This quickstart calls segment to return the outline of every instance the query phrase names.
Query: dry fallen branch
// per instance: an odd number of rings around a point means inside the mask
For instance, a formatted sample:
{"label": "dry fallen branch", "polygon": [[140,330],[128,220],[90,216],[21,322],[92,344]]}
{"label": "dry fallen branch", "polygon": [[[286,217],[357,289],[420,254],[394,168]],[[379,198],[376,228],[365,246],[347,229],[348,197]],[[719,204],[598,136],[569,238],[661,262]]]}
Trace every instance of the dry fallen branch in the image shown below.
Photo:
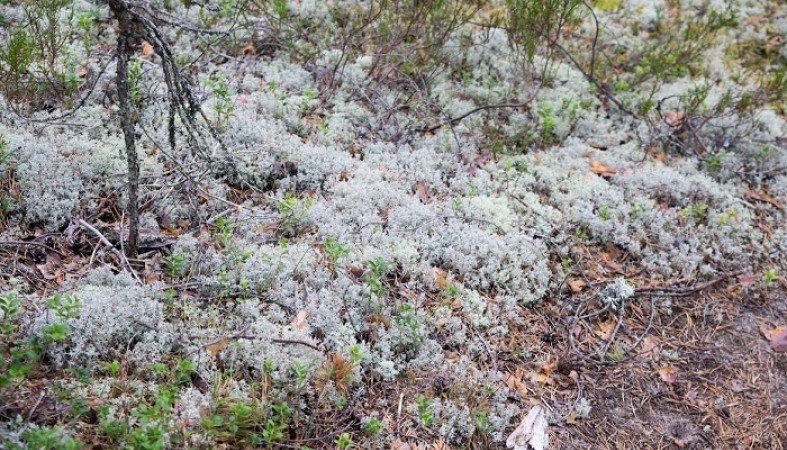
{"label": "dry fallen branch", "polygon": [[120,260],[128,271],[130,272],[137,282],[141,283],[142,282],[138,275],[124,254],[113,246],[106,237],[98,230],[94,227],[83,220],[79,218],[78,222],[80,226],[98,237],[100,241],[114,253]]}
{"label": "dry fallen branch", "polygon": [[56,253],[61,257],[65,257],[66,255],[54,248],[45,244],[40,243],[36,242],[26,241],[0,241],[0,246],[18,246],[29,245],[41,247],[49,251]]}
{"label": "dry fallen branch", "polygon": [[729,278],[740,275],[745,271],[742,270],[737,270],[720,276],[707,282],[697,285],[689,287],[651,286],[644,286],[636,289],[635,292],[638,295],[648,294],[657,295],[677,297],[683,297],[691,295],[711,287],[716,284]]}

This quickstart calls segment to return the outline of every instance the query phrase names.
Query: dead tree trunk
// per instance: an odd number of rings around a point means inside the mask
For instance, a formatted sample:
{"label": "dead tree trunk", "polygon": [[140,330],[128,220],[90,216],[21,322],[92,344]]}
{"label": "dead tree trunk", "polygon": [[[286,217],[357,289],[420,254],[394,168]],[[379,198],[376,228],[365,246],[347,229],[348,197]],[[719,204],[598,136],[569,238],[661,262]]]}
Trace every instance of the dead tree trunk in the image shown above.
{"label": "dead tree trunk", "polygon": [[128,196],[126,208],[129,218],[129,226],[128,235],[125,246],[125,252],[128,257],[135,258],[138,253],[139,219],[138,193],[139,187],[139,165],[136,149],[135,120],[134,107],[131,97],[128,74],[129,61],[133,53],[137,38],[136,25],[132,15],[125,1],[121,0],[108,0],[109,5],[118,22],[117,51],[117,75],[116,80],[118,92],[120,121],[125,141],[125,149],[128,168]]}

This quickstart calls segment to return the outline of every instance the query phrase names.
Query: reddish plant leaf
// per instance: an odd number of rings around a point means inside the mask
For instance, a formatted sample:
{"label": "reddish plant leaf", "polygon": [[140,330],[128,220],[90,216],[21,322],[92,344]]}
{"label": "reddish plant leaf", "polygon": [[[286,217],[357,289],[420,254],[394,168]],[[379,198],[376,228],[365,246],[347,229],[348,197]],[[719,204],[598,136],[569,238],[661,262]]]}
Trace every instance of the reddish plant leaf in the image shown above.
{"label": "reddish plant leaf", "polygon": [[773,350],[776,352],[787,352],[787,327],[783,326],[780,326],[773,329],[767,329],[761,326],[760,330],[763,334],[769,341]]}

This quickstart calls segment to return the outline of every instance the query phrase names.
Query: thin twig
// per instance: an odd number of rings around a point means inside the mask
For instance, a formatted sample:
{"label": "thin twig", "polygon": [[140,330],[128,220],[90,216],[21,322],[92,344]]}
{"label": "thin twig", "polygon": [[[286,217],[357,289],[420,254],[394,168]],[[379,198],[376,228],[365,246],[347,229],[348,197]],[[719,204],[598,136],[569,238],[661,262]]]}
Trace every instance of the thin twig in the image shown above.
{"label": "thin twig", "polygon": [[78,222],[80,226],[96,235],[104,245],[110,249],[121,261],[136,280],[137,282],[142,283],[138,275],[130,263],[125,255],[114,247],[106,237],[98,230],[94,227],[83,220],[79,218]]}
{"label": "thin twig", "polygon": [[486,110],[496,109],[528,107],[532,99],[525,100],[527,101],[516,103],[505,103],[490,105],[484,105],[474,108],[467,112],[455,118],[451,118],[436,125],[422,129],[421,132],[431,133],[440,128],[447,125],[455,125],[467,117],[475,113]]}
{"label": "thin twig", "polygon": [[636,294],[653,294],[676,297],[683,297],[691,295],[708,288],[720,282],[732,277],[742,274],[744,270],[738,270],[720,276],[707,282],[691,287],[684,287],[680,288],[672,287],[666,287],[650,286],[637,288],[635,291]]}
{"label": "thin twig", "polygon": [[63,257],[65,257],[65,254],[52,247],[45,244],[35,242],[23,241],[1,241],[0,245],[27,245],[38,246],[50,251],[54,252]]}

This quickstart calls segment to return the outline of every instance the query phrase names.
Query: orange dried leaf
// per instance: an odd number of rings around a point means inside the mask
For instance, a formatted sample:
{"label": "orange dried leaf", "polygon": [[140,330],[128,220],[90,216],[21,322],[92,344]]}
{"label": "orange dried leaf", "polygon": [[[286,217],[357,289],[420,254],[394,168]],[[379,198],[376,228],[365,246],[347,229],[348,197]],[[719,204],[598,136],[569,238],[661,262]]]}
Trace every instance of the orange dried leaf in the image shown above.
{"label": "orange dried leaf", "polygon": [[306,310],[302,310],[292,319],[292,323],[296,330],[301,330],[304,328],[306,324],[306,320],[309,314]]}
{"label": "orange dried leaf", "polygon": [[517,391],[523,398],[527,398],[527,388],[521,380],[521,374],[517,374],[505,373],[503,376],[503,380],[506,385],[511,389]]}
{"label": "orange dried leaf", "polygon": [[676,382],[678,377],[677,372],[675,368],[669,365],[665,365],[658,370],[658,372],[662,380],[668,383],[672,383]]}
{"label": "orange dried leaf", "polygon": [[240,52],[242,56],[243,55],[254,55],[255,51],[253,43],[250,42],[242,48]]}
{"label": "orange dried leaf", "polygon": [[586,285],[586,283],[582,280],[573,280],[568,283],[569,287],[572,292],[577,293],[581,292],[582,290]]}
{"label": "orange dried leaf", "polygon": [[231,340],[230,338],[223,338],[211,344],[210,344],[205,347],[208,352],[211,356],[215,356],[219,352],[225,347],[226,347]]}
{"label": "orange dried leaf", "polygon": [[776,352],[787,352],[787,327],[783,326],[780,326],[773,329],[767,329],[761,326],[760,330],[763,334],[769,341],[773,350]]}
{"label": "orange dried leaf", "polygon": [[448,285],[447,277],[445,272],[438,268],[433,268],[433,273],[435,282],[440,289],[445,289]]}
{"label": "orange dried leaf", "polygon": [[596,160],[591,160],[590,165],[590,170],[594,173],[603,177],[609,177],[613,176],[617,171],[611,167]]}
{"label": "orange dried leaf", "polygon": [[141,51],[141,55],[143,56],[147,56],[151,55],[155,53],[153,46],[149,43],[147,41],[143,40],[141,46],[142,50]]}

